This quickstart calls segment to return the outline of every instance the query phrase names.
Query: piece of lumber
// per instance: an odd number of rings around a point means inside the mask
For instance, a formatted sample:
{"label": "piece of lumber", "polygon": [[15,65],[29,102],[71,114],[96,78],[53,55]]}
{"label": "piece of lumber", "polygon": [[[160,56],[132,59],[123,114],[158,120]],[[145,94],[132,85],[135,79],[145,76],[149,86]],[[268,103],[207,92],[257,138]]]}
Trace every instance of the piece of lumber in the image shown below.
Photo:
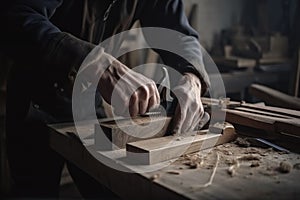
{"label": "piece of lumber", "polygon": [[[162,137],[166,134],[169,124],[171,120],[171,117],[161,116],[157,116],[141,116],[131,119],[133,120],[127,119],[121,119],[108,121],[100,122],[100,124],[95,125],[95,143],[96,147],[102,150],[110,150],[119,149],[125,148],[127,143],[158,137]],[[110,142],[103,142],[108,138]]]}
{"label": "piece of lumber", "polygon": [[266,102],[266,104],[273,106],[275,106],[292,109],[299,110],[300,110],[300,99],[296,97],[293,97],[273,89],[269,88],[268,87],[256,84],[252,84],[250,87],[249,92],[253,95]]}
{"label": "piece of lumber", "polygon": [[271,132],[282,133],[280,132],[287,133],[296,137],[300,137],[300,121],[299,119],[291,118],[287,119],[285,118],[266,116],[266,115],[249,112],[240,110],[224,109],[225,110],[219,112],[226,112],[226,121],[231,122],[229,123],[237,124],[267,131]]}
{"label": "piece of lumber", "polygon": [[285,119],[292,119],[292,117],[281,114],[279,114],[271,112],[261,110],[257,109],[253,109],[241,106],[242,107],[237,107],[233,110],[238,110],[251,113],[267,116],[273,117],[277,117]]}
{"label": "piece of lumber", "polygon": [[[130,143],[127,144],[126,147],[127,156],[130,161],[134,160],[134,162],[140,164],[149,165],[154,164],[173,159],[178,158],[183,155],[193,153],[232,141],[236,136],[234,127],[228,123],[224,123],[224,126],[222,123],[220,133],[214,133],[208,130],[199,132],[196,135],[183,137],[184,136],[170,136],[158,138],[151,139]],[[219,127],[215,128],[219,130]]]}
{"label": "piece of lumber", "polygon": [[268,112],[271,113],[275,114],[282,115],[289,117],[298,118],[300,119],[300,111],[294,110],[283,108],[268,106],[255,105],[255,104],[244,103],[240,106],[244,108],[249,108],[253,110],[260,111]]}

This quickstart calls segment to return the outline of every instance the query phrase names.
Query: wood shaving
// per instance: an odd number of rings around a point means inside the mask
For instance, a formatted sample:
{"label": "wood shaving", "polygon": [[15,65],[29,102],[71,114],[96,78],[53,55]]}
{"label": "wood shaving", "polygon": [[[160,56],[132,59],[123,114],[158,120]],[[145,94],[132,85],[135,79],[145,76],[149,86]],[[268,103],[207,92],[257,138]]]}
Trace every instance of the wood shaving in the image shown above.
{"label": "wood shaving", "polygon": [[226,159],[225,162],[225,164],[229,165],[233,165],[234,163],[234,159]]}
{"label": "wood shaving", "polygon": [[278,171],[282,173],[289,173],[292,169],[292,165],[288,162],[283,162],[285,161],[281,162],[279,166]]}
{"label": "wood shaving", "polygon": [[196,169],[201,167],[203,165],[204,161],[204,159],[200,157],[200,156],[196,154],[197,155],[188,156],[184,157],[186,158],[186,160],[182,162],[184,164],[188,166],[192,169]]}
{"label": "wood shaving", "polygon": [[233,164],[228,168],[227,173],[232,177],[236,174],[236,170],[238,169],[240,165],[238,160],[236,158],[234,161],[233,159]]}
{"label": "wood shaving", "polygon": [[273,176],[278,175],[273,171],[259,171],[260,174],[267,176]]}
{"label": "wood shaving", "polygon": [[167,171],[168,174],[176,175],[180,175],[181,173],[178,171]]}
{"label": "wood shaving", "polygon": [[230,148],[232,146],[228,143],[222,145],[224,146],[222,147],[226,148]]}
{"label": "wood shaving", "polygon": [[216,154],[216,160],[213,171],[208,182],[202,185],[195,186],[191,189],[196,189],[205,188],[209,186],[213,183],[213,180],[215,176],[217,170],[218,164],[219,166],[220,157],[217,151]]}
{"label": "wood shaving", "polygon": [[155,174],[149,178],[151,179],[149,180],[153,181],[157,180],[160,176],[159,174]]}
{"label": "wood shaving", "polygon": [[261,152],[261,150],[254,148],[247,148],[244,153],[247,154],[260,154]]}
{"label": "wood shaving", "polygon": [[259,156],[250,154],[250,155],[241,156],[237,158],[238,160],[243,161],[252,161],[257,160],[258,161],[262,158],[260,157]]}

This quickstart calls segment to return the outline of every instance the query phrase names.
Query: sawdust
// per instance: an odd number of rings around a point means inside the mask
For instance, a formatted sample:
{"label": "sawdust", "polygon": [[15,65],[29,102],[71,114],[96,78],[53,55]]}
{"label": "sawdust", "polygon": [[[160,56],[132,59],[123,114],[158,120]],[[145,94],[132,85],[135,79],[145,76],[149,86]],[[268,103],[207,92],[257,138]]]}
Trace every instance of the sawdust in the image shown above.
{"label": "sawdust", "polygon": [[[238,141],[221,145],[215,148],[204,156],[199,153],[183,157],[181,164],[188,166],[183,169],[191,168],[189,169],[195,169],[200,168],[210,170],[215,169],[215,165],[212,153],[219,153],[220,158],[219,159],[218,164],[230,176],[235,178],[235,176],[249,178],[252,176],[259,176],[259,174],[272,178],[277,179],[280,177],[280,174],[289,173],[293,168],[296,170],[300,170],[300,165],[299,161],[295,165],[290,164],[294,158],[290,157],[283,155],[286,152],[278,152],[271,148],[264,148],[252,146],[248,146],[250,143],[243,139],[238,139]],[[284,163],[279,164],[278,160],[282,161]],[[299,159],[299,156],[294,159]],[[205,186],[199,186],[202,187],[207,187]]]}

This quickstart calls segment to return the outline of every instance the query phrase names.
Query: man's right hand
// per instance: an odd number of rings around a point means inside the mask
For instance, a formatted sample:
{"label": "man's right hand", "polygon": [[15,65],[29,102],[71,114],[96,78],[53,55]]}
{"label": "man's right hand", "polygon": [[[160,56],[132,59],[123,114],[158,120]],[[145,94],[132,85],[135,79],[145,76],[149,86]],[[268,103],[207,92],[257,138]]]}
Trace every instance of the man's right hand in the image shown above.
{"label": "man's right hand", "polygon": [[135,72],[127,67],[117,60],[114,60],[110,66],[105,70],[100,79],[98,86],[100,92],[105,101],[112,105],[114,108],[114,113],[120,115],[125,116],[128,112],[132,118],[140,114],[144,114],[152,108],[159,106],[160,102],[160,97],[155,82],[139,73]]}

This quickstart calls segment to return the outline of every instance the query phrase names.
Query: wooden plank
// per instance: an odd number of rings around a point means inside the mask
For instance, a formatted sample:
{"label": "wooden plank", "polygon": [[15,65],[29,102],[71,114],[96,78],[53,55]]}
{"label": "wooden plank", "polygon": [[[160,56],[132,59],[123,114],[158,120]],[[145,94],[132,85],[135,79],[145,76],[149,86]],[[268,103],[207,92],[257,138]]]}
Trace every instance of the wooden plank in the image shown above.
{"label": "wooden plank", "polygon": [[180,137],[176,136],[171,136],[140,141],[138,142],[129,143],[126,145],[127,157],[131,160],[135,160],[136,163],[142,164],[149,165],[177,158],[183,155],[193,153],[202,150],[214,147],[215,146],[226,143],[233,140],[236,136],[234,128],[231,124],[225,123],[222,127],[221,134],[217,134],[210,131],[201,131],[197,134],[193,136]]}
{"label": "wooden plank", "polygon": [[226,112],[226,121],[227,121],[234,124],[238,124],[255,128],[271,132],[275,132],[279,133],[282,132],[286,133],[300,137],[300,120],[298,119],[290,118],[292,119],[287,119],[262,115],[248,112],[238,110],[224,109],[223,113],[224,112]]}
{"label": "wooden plank", "polygon": [[269,112],[257,109],[253,109],[241,106],[242,107],[238,107],[233,110],[236,110],[252,113],[266,116],[275,117],[286,119],[292,119],[292,117],[284,115],[271,112]]}
{"label": "wooden plank", "polygon": [[275,106],[287,108],[291,109],[300,110],[300,99],[295,97],[290,96],[281,92],[275,90],[262,85],[252,84],[249,90],[251,94],[257,97],[266,102],[266,104],[268,104],[272,106]]}
{"label": "wooden plank", "polygon": [[277,114],[287,116],[287,117],[300,118],[300,111],[289,109],[276,107],[268,106],[264,106],[251,104],[247,103],[243,103],[242,105],[241,103],[241,107],[253,109],[259,111],[272,112],[270,113]]}
{"label": "wooden plank", "polygon": [[[125,148],[127,143],[158,137],[162,137],[166,134],[169,124],[171,120],[171,117],[159,116],[146,116],[142,117],[138,117],[131,120],[127,119],[112,120],[104,122],[100,122],[100,126],[98,125],[95,126],[95,143],[97,147],[102,150],[106,149],[107,150],[117,149],[121,148]],[[111,142],[106,144],[103,144],[104,135],[102,134],[101,130],[103,130],[106,136]]]}

